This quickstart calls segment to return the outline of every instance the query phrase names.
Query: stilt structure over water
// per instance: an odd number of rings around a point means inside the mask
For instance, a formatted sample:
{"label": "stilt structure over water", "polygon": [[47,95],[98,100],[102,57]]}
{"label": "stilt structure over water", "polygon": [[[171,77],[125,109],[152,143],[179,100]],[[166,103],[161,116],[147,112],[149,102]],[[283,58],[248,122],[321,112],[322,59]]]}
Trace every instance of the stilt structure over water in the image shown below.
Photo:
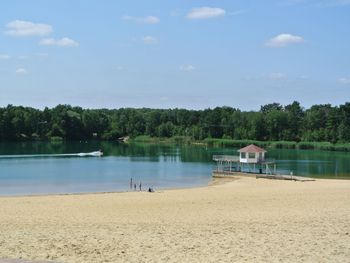
{"label": "stilt structure over water", "polygon": [[213,173],[215,174],[228,175],[233,174],[238,172],[242,172],[256,174],[276,174],[276,163],[274,159],[266,159],[265,156],[266,150],[252,144],[239,150],[239,156],[229,155],[214,155],[213,160],[217,163],[216,168]]}
{"label": "stilt structure over water", "polygon": [[276,179],[284,180],[305,181],[314,181],[314,179],[297,176],[295,176],[291,173],[290,175],[282,175],[277,173],[276,168],[276,163],[274,159],[266,159],[265,156],[266,150],[252,144],[239,150],[239,156],[229,155],[214,155],[213,159],[216,163],[216,167],[213,172],[213,177],[225,177],[233,175],[238,175],[253,176],[257,178]]}

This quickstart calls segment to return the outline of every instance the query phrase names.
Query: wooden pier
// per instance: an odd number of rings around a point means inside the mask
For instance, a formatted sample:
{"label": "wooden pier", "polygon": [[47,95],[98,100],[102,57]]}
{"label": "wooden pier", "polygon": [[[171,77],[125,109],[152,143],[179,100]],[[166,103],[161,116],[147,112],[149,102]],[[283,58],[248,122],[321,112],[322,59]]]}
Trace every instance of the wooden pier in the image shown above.
{"label": "wooden pier", "polygon": [[258,179],[261,178],[266,179],[270,179],[285,180],[289,180],[302,182],[315,181],[315,179],[311,178],[304,177],[300,176],[290,175],[283,175],[275,174],[277,175],[263,174],[260,174],[256,175],[257,180]]}
{"label": "wooden pier", "polygon": [[212,176],[215,178],[233,178],[239,176],[255,177],[257,179],[267,179],[286,180],[297,181],[302,182],[315,181],[315,179],[306,177],[291,175],[271,174],[266,174],[246,173],[240,172],[218,171],[214,170]]}
{"label": "wooden pier", "polygon": [[290,180],[303,182],[310,181],[315,181],[315,179],[298,176],[294,176],[291,171],[291,175],[283,175],[277,172],[276,167],[276,161],[273,159],[266,159],[265,156],[266,150],[252,144],[239,150],[239,156],[227,155],[214,155],[212,160],[216,162],[216,168],[213,172],[213,177],[218,178],[224,178],[240,176],[245,176],[254,177],[257,179],[262,178],[267,179]]}

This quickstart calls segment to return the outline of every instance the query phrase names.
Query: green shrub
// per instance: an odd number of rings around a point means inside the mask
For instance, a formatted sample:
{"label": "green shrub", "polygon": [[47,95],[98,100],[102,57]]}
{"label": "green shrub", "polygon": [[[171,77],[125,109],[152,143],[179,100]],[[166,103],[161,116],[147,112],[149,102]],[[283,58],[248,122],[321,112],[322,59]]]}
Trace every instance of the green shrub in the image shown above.
{"label": "green shrub", "polygon": [[156,138],[153,138],[147,135],[141,135],[139,136],[138,136],[132,139],[132,141],[137,142],[155,142],[155,141],[160,139]]}
{"label": "green shrub", "polygon": [[50,137],[50,142],[53,143],[62,143],[63,142],[63,138],[59,136],[52,136],[54,137]]}
{"label": "green shrub", "polygon": [[269,145],[271,148],[282,149],[295,149],[297,145],[298,144],[294,141],[274,141],[269,143],[271,144]]}

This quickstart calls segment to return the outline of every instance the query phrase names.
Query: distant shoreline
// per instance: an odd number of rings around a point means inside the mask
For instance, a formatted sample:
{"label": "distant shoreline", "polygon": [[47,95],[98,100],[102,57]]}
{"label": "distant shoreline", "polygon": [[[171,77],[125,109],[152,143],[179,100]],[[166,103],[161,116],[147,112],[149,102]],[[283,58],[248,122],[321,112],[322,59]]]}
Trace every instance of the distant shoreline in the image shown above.
{"label": "distant shoreline", "polygon": [[[193,138],[186,136],[160,137],[137,136],[124,141],[122,140],[118,141],[108,140],[86,140],[87,141],[105,142],[128,143],[162,144],[192,145],[201,147],[220,147],[225,148],[229,147],[238,148],[243,147],[250,144],[254,144],[258,146],[273,149],[284,149],[307,150],[335,151],[342,152],[350,152],[350,143],[333,143],[329,142],[303,141],[298,142],[294,141],[270,141],[248,140],[219,139],[217,138],[208,138],[201,140],[194,140]],[[67,140],[60,138],[53,138],[53,140],[24,140],[16,141],[18,140],[0,141],[0,143],[35,143],[39,142],[48,143],[59,144],[67,142],[85,142],[85,140]]]}
{"label": "distant shoreline", "polygon": [[196,145],[200,146],[213,147],[231,147],[238,148],[243,147],[250,144],[254,144],[258,146],[276,149],[286,149],[309,150],[339,151],[345,152],[350,151],[350,143],[345,143],[343,144],[339,143],[333,144],[330,142],[322,142],[302,141],[298,142],[292,141],[270,141],[248,140],[219,139],[215,138],[207,138],[203,140],[198,141],[185,136],[176,136],[168,138],[143,136],[138,136],[129,140],[129,142],[140,143],[172,143]]}
{"label": "distant shoreline", "polygon": [[349,134],[350,126],[347,120],[350,113],[350,102],[335,107],[329,104],[321,105],[313,105],[309,110],[301,106],[299,102],[295,101],[290,104],[284,105],[273,103],[262,105],[258,111],[243,111],[239,109],[227,106],[218,107],[201,110],[138,108],[100,109],[85,109],[81,107],[68,105],[60,105],[42,110],[28,107],[8,105],[7,107],[0,107],[0,141],[19,141],[46,140],[58,143],[65,141],[83,141],[92,140],[125,141],[129,138],[140,141],[173,141],[177,143],[204,143],[208,145],[233,146],[245,141],[250,141],[259,146],[266,145],[277,148],[318,149],[323,150],[350,151],[350,139]]}

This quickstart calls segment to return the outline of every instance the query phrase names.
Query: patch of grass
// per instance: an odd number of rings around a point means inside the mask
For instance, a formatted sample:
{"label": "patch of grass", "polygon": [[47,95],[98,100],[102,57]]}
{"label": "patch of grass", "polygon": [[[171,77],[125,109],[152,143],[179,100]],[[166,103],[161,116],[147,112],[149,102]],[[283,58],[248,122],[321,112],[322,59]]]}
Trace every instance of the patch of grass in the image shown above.
{"label": "patch of grass", "polygon": [[297,142],[293,141],[273,141],[269,143],[269,147],[279,149],[295,149],[297,145]]}
{"label": "patch of grass", "polygon": [[303,141],[299,142],[291,141],[268,141],[246,140],[221,139],[213,138],[207,138],[202,141],[196,141],[192,138],[187,136],[176,136],[168,138],[164,138],[145,136],[138,136],[130,140],[131,142],[146,143],[157,143],[180,144],[202,144],[211,147],[215,147],[224,148],[228,147],[237,148],[241,148],[251,144],[254,144],[258,146],[263,148],[286,149],[302,149],[300,150],[308,149],[312,149],[332,151],[350,151],[350,143],[334,144],[327,142],[311,142]]}
{"label": "patch of grass", "polygon": [[193,140],[191,137],[187,136],[175,136],[170,138],[168,138],[172,141],[177,144],[189,144],[194,141]]}
{"label": "patch of grass", "polygon": [[221,139],[207,138],[203,141],[206,145],[210,146],[219,147],[228,147],[239,148],[247,146],[247,145],[254,144],[260,147],[264,147],[268,146],[269,142],[260,141],[252,140],[241,140]]}
{"label": "patch of grass", "polygon": [[155,137],[151,137],[147,135],[139,135],[141,136],[137,136],[129,140],[133,142],[150,143],[154,143],[159,142],[160,138]]}
{"label": "patch of grass", "polygon": [[58,144],[63,142],[63,138],[59,136],[52,136],[54,137],[50,137],[50,142],[56,144]]}
{"label": "patch of grass", "polygon": [[327,150],[334,151],[336,147],[336,144],[333,144],[329,142],[310,142],[302,141],[297,144],[297,148],[300,149],[312,149]]}
{"label": "patch of grass", "polygon": [[191,137],[185,136],[174,136],[169,138],[157,137],[153,137],[142,135],[143,136],[138,136],[129,140],[132,142],[143,143],[160,143],[179,144],[189,144],[194,141],[193,140]]}

